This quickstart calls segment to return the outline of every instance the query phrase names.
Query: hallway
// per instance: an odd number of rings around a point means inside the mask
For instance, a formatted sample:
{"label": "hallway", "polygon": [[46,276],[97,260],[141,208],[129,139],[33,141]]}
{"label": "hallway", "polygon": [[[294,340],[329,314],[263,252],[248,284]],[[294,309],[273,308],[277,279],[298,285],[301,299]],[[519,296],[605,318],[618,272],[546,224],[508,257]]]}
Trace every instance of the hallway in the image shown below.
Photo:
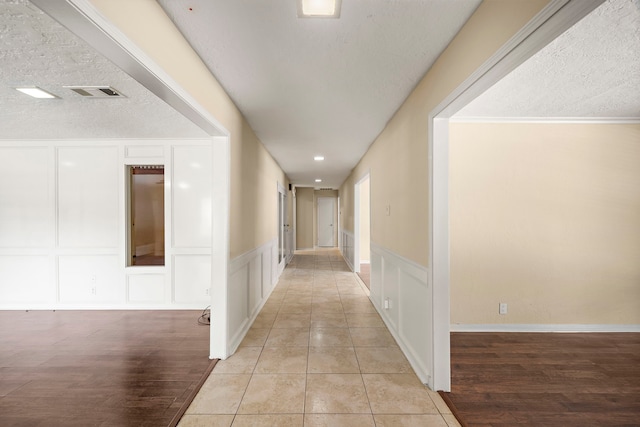
{"label": "hallway", "polygon": [[459,425],[437,393],[431,391],[421,384],[369,300],[362,286],[347,266],[337,248],[298,252],[282,275],[278,284],[236,353],[227,360],[219,362],[180,422],[179,427],[211,426],[222,427],[260,426],[351,427],[393,426],[450,427]]}

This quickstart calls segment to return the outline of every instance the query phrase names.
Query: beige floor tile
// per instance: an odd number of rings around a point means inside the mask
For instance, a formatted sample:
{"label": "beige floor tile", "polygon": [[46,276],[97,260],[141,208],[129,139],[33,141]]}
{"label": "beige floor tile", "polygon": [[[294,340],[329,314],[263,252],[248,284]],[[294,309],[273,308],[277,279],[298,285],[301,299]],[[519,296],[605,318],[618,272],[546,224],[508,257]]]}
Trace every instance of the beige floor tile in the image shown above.
{"label": "beige floor tile", "polygon": [[310,322],[311,312],[307,313],[278,313],[278,314],[272,327],[275,328],[295,328],[310,327]]}
{"label": "beige floor tile", "polygon": [[177,427],[230,427],[234,419],[234,415],[184,415],[180,420]]}
{"label": "beige floor tile", "polygon": [[246,347],[239,347],[235,353],[227,359],[218,361],[213,369],[212,374],[252,374],[262,350],[262,347],[244,346]]}
{"label": "beige floor tile", "polygon": [[308,347],[309,343],[309,328],[282,328],[280,329],[272,329],[266,341],[265,346],[275,346],[279,347],[286,346],[303,346]]}
{"label": "beige floor tile", "polygon": [[451,414],[451,410],[447,405],[438,392],[433,391],[429,391],[429,394],[433,402],[438,410],[441,414]]}
{"label": "beige floor tile", "polygon": [[312,310],[312,303],[296,303],[290,302],[292,303],[283,303],[280,309],[280,313],[310,313]]}
{"label": "beige floor tile", "polygon": [[[356,347],[355,350],[358,360],[361,373],[412,373],[411,366],[402,352],[399,348],[395,347]],[[352,330],[352,333],[357,334],[357,330]]]}
{"label": "beige floor tile", "polygon": [[307,379],[305,413],[371,413],[371,411],[363,383],[361,375],[357,374],[308,374]]}
{"label": "beige floor tile", "polygon": [[322,312],[341,313],[345,312],[343,306],[341,302],[332,302],[330,303],[313,303],[311,308],[313,312]]}
{"label": "beige floor tile", "polygon": [[333,298],[337,301],[340,301],[340,294],[337,287],[334,285],[331,287],[322,287],[318,288],[314,287],[312,295],[313,299],[312,302],[317,302],[315,297],[329,297]]}
{"label": "beige floor tile", "polygon": [[443,419],[446,421],[448,427],[461,427],[461,425],[453,414],[442,414]]}
{"label": "beige floor tile", "polygon": [[305,414],[304,421],[304,426],[307,427],[375,427],[373,416],[369,414]]}
{"label": "beige floor tile", "polygon": [[200,390],[187,410],[185,414],[235,414],[242,399],[242,397],[252,376],[247,374],[222,374],[218,375],[210,375]]}
{"label": "beige floor tile", "polygon": [[362,288],[359,284],[355,283],[353,284],[339,284],[337,285],[340,295],[365,295],[365,294]]}
{"label": "beige floor tile", "polygon": [[345,302],[343,301],[342,305],[345,313],[377,313],[373,305],[368,301],[353,301]]}
{"label": "beige floor tile", "polygon": [[312,328],[310,335],[310,346],[320,347],[321,346],[352,346],[352,342],[349,329],[345,328]]}
{"label": "beige floor tile", "polygon": [[360,373],[358,362],[353,347],[310,347],[309,352],[307,372],[312,373]]}
{"label": "beige floor tile", "polygon": [[375,421],[375,425],[378,427],[448,427],[444,419],[439,415],[374,415]]}
{"label": "beige floor tile", "polygon": [[257,346],[261,347],[264,346],[266,340],[269,334],[270,330],[269,328],[254,328],[252,327],[247,333],[241,343],[240,347],[247,346]]}
{"label": "beige floor tile", "polygon": [[254,328],[271,328],[275,320],[277,313],[271,312],[260,312],[251,327]]}
{"label": "beige floor tile", "polygon": [[305,374],[254,374],[250,381],[238,410],[238,414],[299,414],[304,413],[305,395]]}
{"label": "beige floor tile", "polygon": [[303,373],[307,372],[308,347],[265,347],[261,354],[255,369],[255,374],[276,373]]}
{"label": "beige floor tile", "polygon": [[422,384],[414,374],[362,374],[373,414],[440,414],[429,396],[429,390]]}
{"label": "beige floor tile", "polygon": [[372,347],[384,347],[397,346],[397,345],[393,337],[386,328],[354,328],[350,328],[353,344],[354,346],[359,347],[367,346]]}
{"label": "beige floor tile", "polygon": [[282,301],[280,300],[272,300],[270,297],[269,299],[264,305],[261,311],[261,313],[277,313],[282,305]]}
{"label": "beige floor tile", "polygon": [[283,305],[300,304],[311,304],[312,300],[312,291],[310,291],[309,295],[293,294],[289,292],[288,292],[283,301]]}
{"label": "beige floor tile", "polygon": [[314,291],[312,299],[312,304],[341,304],[341,299],[337,291],[333,294],[319,294]]}
{"label": "beige floor tile", "polygon": [[311,328],[347,328],[348,326],[345,315],[344,313],[328,313],[315,311],[312,311],[311,316]]}
{"label": "beige floor tile", "polygon": [[353,328],[364,327],[373,327],[382,328],[386,327],[381,317],[376,313],[346,313],[346,316],[349,327]]}
{"label": "beige floor tile", "polygon": [[236,415],[232,427],[302,427],[304,424],[304,419],[303,414],[283,414],[281,415]]}

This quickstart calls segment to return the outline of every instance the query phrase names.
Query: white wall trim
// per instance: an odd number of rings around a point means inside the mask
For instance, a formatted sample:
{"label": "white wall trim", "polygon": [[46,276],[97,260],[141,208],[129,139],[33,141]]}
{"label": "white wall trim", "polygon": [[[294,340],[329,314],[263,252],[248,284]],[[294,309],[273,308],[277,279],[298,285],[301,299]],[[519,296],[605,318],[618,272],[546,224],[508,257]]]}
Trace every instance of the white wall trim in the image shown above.
{"label": "white wall trim", "polygon": [[227,334],[229,338],[227,352],[229,356],[235,352],[271,294],[278,280],[278,265],[272,261],[273,256],[277,257],[278,239],[276,238],[239,256],[230,261],[229,267],[228,301],[230,316]]}
{"label": "white wall trim", "polygon": [[89,0],[33,0],[36,5],[90,45],[157,96],[162,99],[209,134],[212,138],[214,155],[213,159],[215,180],[212,186],[212,199],[220,215],[213,215],[212,234],[211,304],[212,308],[210,335],[210,358],[227,357],[228,341],[226,333],[229,313],[227,307],[227,270],[229,254],[230,155],[230,133],[217,119],[183,88],[161,67],[114,25],[101,14]]}
{"label": "white wall trim", "polygon": [[353,233],[349,231],[342,229],[340,232],[341,240],[340,238],[341,244],[340,251],[345,261],[349,267],[351,271],[355,271],[354,268],[354,242],[355,238]]}
{"label": "white wall trim", "polygon": [[580,332],[589,333],[608,333],[631,332],[636,333],[640,332],[640,324],[623,325],[615,324],[451,324],[450,328],[451,332],[503,332],[526,333],[538,332],[559,333],[576,333]]}
{"label": "white wall trim", "polygon": [[531,123],[554,124],[636,124],[640,123],[640,118],[636,118],[632,117],[626,118],[587,117],[514,117],[510,118],[506,117],[454,117],[449,120],[453,123]]}
{"label": "white wall trim", "polygon": [[449,118],[470,102],[513,70],[601,4],[605,0],[552,0],[533,18],[435,107],[427,116],[428,138],[429,202],[429,238],[430,258],[429,262],[433,295],[431,310],[433,318],[433,390],[451,391],[450,356],[450,303],[449,286],[450,262],[449,255],[448,180],[449,147],[448,136]]}
{"label": "white wall trim", "polygon": [[432,314],[424,310],[424,303],[430,304],[432,297],[432,288],[429,282],[429,269],[371,241],[371,274],[370,299],[417,375],[422,382],[433,388],[432,363],[433,351],[430,347],[432,326]]}

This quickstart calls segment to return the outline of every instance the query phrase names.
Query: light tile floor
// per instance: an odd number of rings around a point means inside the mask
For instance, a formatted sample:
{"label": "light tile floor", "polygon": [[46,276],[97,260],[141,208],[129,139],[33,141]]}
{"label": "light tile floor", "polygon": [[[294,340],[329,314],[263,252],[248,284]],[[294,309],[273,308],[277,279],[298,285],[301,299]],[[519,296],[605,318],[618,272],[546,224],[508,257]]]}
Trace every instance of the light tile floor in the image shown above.
{"label": "light tile floor", "polygon": [[439,395],[425,387],[419,380],[369,300],[364,287],[350,270],[336,248],[297,252],[236,353],[228,359],[218,363],[180,422],[178,427],[275,427],[374,427],[431,427],[460,426]]}

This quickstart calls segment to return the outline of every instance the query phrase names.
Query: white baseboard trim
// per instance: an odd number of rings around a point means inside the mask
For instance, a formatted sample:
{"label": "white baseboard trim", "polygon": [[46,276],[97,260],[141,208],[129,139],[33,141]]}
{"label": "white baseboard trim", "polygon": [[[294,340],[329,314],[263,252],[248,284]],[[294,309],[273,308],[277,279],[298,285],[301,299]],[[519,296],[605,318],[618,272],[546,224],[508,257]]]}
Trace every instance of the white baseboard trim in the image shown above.
{"label": "white baseboard trim", "polygon": [[627,325],[609,324],[450,324],[450,332],[505,332],[528,333],[542,332],[555,333],[593,333],[640,332],[640,325],[634,324]]}

